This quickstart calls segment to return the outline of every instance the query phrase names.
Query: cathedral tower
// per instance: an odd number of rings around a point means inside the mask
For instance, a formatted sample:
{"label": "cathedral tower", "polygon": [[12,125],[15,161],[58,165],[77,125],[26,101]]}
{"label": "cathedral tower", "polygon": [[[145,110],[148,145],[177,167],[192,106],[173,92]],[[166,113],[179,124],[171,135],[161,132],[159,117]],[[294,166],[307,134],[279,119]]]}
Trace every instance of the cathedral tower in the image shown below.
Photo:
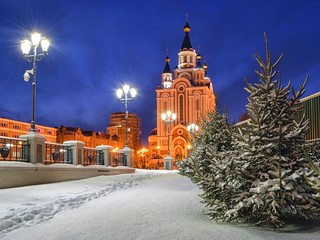
{"label": "cathedral tower", "polygon": [[[213,85],[210,78],[207,75],[207,67],[206,63],[202,64],[202,56],[193,49],[189,35],[191,28],[187,21],[184,27],[185,36],[178,54],[178,64],[172,72],[170,68],[170,59],[167,52],[165,60],[165,67],[162,76],[161,86],[156,89],[157,126],[152,132],[148,139],[149,143],[149,152],[158,159],[165,157],[168,147],[168,126],[161,118],[161,114],[170,111],[177,114],[177,118],[170,126],[169,142],[170,154],[174,161],[178,161],[186,157],[188,152],[188,147],[190,146],[187,126],[192,123],[199,123],[200,118],[204,116],[209,111],[214,111],[216,108],[216,97],[213,90]],[[162,160],[159,167],[163,166]]]}

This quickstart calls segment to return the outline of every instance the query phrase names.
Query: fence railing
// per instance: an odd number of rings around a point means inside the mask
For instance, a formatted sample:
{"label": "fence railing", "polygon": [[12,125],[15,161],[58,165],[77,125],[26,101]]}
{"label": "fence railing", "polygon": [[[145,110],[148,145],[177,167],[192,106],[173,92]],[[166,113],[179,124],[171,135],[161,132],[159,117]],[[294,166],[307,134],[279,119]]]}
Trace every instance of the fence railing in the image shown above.
{"label": "fence railing", "polygon": [[44,164],[63,163],[73,164],[73,159],[72,150],[71,146],[55,143],[50,143],[46,142],[45,144],[44,155],[45,155]]}
{"label": "fence railing", "polygon": [[[83,164],[84,166],[93,165],[104,165],[104,154],[102,150],[96,150],[98,149],[84,147],[83,150]],[[82,163],[77,163],[80,164]]]}
{"label": "fence railing", "polygon": [[84,166],[95,165],[111,166],[111,152],[114,147],[107,145],[100,145],[95,148],[90,148],[84,147],[84,143],[81,141],[72,140],[63,142],[63,144],[55,143],[45,142],[45,138],[40,135],[32,133],[26,135],[22,135],[18,138],[12,138],[0,136],[0,161],[16,161],[29,162],[33,164],[41,163],[47,165],[57,163],[63,163],[75,165],[80,165]]}
{"label": "fence railing", "polygon": [[30,162],[29,146],[28,141],[15,138],[3,137],[4,136],[0,137],[0,156],[1,156],[0,160],[5,161],[13,161]]}

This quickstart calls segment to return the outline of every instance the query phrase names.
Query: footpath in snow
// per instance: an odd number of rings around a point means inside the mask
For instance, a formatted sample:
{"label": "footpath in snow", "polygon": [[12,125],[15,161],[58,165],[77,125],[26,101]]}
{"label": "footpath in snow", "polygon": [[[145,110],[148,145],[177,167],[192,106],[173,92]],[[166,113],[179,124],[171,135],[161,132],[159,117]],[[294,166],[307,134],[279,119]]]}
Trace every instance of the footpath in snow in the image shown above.
{"label": "footpath in snow", "polygon": [[136,174],[129,174],[113,176],[102,176],[89,179],[0,190],[0,239],[24,240],[83,240],[88,239],[93,240],[98,239],[131,240],[135,239],[156,240],[178,239],[189,240],[222,239],[226,240],[231,239],[255,240],[262,239],[303,239],[307,240],[320,239],[320,226],[311,224],[302,229],[290,226],[280,233],[248,226],[212,222],[204,213],[206,209],[204,205],[200,203],[199,190],[189,179],[181,176],[176,171],[157,171],[137,170]]}

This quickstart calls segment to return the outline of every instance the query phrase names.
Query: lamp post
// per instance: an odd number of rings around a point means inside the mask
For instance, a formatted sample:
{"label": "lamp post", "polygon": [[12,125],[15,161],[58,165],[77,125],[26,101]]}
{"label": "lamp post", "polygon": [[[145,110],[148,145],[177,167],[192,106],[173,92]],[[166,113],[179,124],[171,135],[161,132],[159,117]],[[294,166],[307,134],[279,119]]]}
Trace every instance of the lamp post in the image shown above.
{"label": "lamp post", "polygon": [[148,152],[148,148],[147,150],[145,147],[143,148],[142,149],[138,151],[139,156],[142,158],[143,158],[143,167],[141,168],[146,168],[146,163],[145,165],[146,161],[146,153]]}
{"label": "lamp post", "polygon": [[[126,85],[123,85],[122,89],[117,89],[116,94],[117,94],[117,98],[123,103],[125,104],[125,110],[126,128],[126,132],[125,147],[128,147],[128,102],[134,100],[135,96],[136,96],[137,92],[135,88],[130,88],[130,86],[125,84]],[[130,98],[129,96],[129,91],[131,96]]]}
{"label": "lamp post", "polygon": [[176,114],[171,112],[172,111],[167,111],[167,112],[162,114],[161,117],[163,122],[165,122],[168,126],[168,151],[167,156],[164,160],[166,164],[165,165],[165,169],[170,170],[171,170],[171,164],[172,158],[170,156],[170,127],[171,123],[175,121],[176,119]]}
{"label": "lamp post", "polygon": [[[50,44],[49,40],[41,36],[41,34],[37,33],[33,33],[31,36],[31,41],[27,39],[21,41],[21,46],[22,54],[23,52],[25,58],[28,62],[32,62],[32,69],[28,70],[24,73],[24,80],[27,82],[30,78],[30,74],[33,75],[32,90],[32,115],[31,126],[30,131],[34,132],[36,131],[35,126],[35,113],[36,91],[36,62],[42,60],[42,58],[48,55],[48,49]],[[42,52],[38,53],[37,49],[41,44]],[[31,49],[33,53],[29,54]]]}
{"label": "lamp post", "polygon": [[176,117],[176,114],[171,112],[172,111],[167,111],[167,112],[162,114],[161,116],[164,123],[165,122],[168,126],[168,156],[170,156],[170,141],[169,143],[170,139],[169,137],[170,133],[170,127],[171,123],[175,121]]}
{"label": "lamp post", "polygon": [[[124,166],[129,165],[127,166],[131,166],[130,148],[128,146],[128,102],[134,100],[134,99],[136,96],[137,92],[135,88],[131,88],[129,85],[125,84],[125,86],[124,84],[121,90],[121,88],[116,91],[117,98],[123,103],[125,104],[125,113],[126,127],[126,131],[125,145],[124,149],[122,151],[122,165]],[[130,97],[129,95],[130,93]]]}

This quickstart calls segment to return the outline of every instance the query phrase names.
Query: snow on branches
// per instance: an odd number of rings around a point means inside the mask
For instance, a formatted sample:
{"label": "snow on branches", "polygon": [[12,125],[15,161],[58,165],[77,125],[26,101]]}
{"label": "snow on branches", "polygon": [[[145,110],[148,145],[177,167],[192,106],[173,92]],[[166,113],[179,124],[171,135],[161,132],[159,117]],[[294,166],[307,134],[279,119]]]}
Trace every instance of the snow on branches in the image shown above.
{"label": "snow on branches", "polygon": [[180,162],[179,167],[180,173],[189,177],[203,190],[202,198],[209,208],[208,213],[214,220],[251,222],[256,225],[264,224],[277,228],[285,226],[287,217],[293,217],[309,219],[317,219],[320,215],[319,193],[320,183],[319,177],[311,167],[305,149],[305,136],[308,130],[308,121],[304,117],[297,122],[294,117],[297,112],[302,110],[296,105],[304,92],[307,78],[297,92],[291,87],[291,83],[282,87],[280,76],[276,69],[282,58],[283,54],[273,63],[272,63],[266,35],[265,34],[266,54],[266,62],[257,54],[253,55],[261,68],[255,71],[259,79],[258,83],[252,85],[248,81],[245,90],[249,93],[248,102],[246,106],[249,119],[246,124],[239,129],[229,124],[226,114],[210,113],[202,122],[201,131],[195,139],[194,146],[190,157]]}

